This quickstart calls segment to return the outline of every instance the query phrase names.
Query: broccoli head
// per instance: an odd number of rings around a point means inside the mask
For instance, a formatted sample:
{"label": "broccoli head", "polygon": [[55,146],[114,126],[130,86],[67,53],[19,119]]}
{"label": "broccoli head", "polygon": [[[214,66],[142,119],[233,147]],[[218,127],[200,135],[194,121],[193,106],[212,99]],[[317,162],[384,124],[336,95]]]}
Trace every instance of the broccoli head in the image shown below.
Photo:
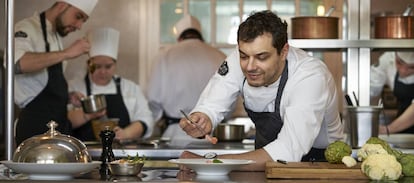
{"label": "broccoli head", "polygon": [[342,163],[342,158],[345,156],[349,156],[352,154],[352,150],[351,146],[346,143],[342,141],[336,141],[330,144],[329,144],[324,153],[326,160],[330,163],[337,164]]}
{"label": "broccoli head", "polygon": [[414,154],[402,154],[398,160],[402,167],[402,172],[404,176],[410,177],[414,176]]}

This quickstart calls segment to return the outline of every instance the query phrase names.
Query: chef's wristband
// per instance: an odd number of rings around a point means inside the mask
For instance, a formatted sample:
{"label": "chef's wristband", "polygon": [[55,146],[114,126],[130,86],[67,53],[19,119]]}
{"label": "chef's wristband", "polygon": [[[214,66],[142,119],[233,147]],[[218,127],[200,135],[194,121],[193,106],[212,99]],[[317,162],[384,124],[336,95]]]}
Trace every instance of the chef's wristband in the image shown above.
{"label": "chef's wristband", "polygon": [[142,124],[143,130],[142,135],[140,136],[144,136],[146,133],[148,128],[146,124],[144,122],[138,121]]}

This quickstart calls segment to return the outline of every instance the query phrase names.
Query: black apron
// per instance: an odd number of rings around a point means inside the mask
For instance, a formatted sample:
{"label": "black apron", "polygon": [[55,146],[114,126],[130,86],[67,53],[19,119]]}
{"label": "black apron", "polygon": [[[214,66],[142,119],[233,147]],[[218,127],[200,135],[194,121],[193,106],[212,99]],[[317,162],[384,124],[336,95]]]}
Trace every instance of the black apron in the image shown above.
{"label": "black apron", "polygon": [[[398,102],[398,112],[397,116],[400,116],[411,104],[414,97],[414,84],[405,84],[401,82],[398,80],[399,76],[398,71],[397,73],[394,82],[394,90],[393,92]],[[400,132],[401,133],[414,133],[414,126]]]}
{"label": "black apron", "polygon": [[[130,124],[130,120],[128,111],[125,104],[122,96],[120,82],[121,84],[121,78],[113,78],[116,85],[116,94],[106,94],[105,97],[107,105],[106,109],[108,118],[119,118],[118,126],[124,128]],[[90,120],[79,128],[73,130],[73,136],[83,141],[95,141],[97,140],[94,135],[92,125]],[[86,90],[88,96],[92,94],[91,89],[91,84],[88,75],[85,78]]]}
{"label": "black apron", "polygon": [[[275,101],[275,112],[254,112],[245,107],[246,112],[251,119],[255,125],[256,130],[255,143],[255,149],[259,149],[263,147],[276,139],[283,125],[283,121],[280,115],[280,103],[282,94],[286,83],[288,79],[288,62],[286,59],[286,63],[283,71],[281,77]],[[302,157],[302,161],[324,161],[324,149],[320,149],[312,148],[308,154]],[[246,79],[243,84],[244,85]]]}
{"label": "black apron", "polygon": [[[18,122],[16,128],[16,143],[19,144],[24,140],[38,134],[42,134],[48,131],[47,123],[53,119],[58,125],[57,130],[64,134],[70,135],[71,129],[71,124],[67,118],[68,88],[67,83],[64,77],[63,72],[62,63],[60,62],[47,68],[48,75],[48,79],[46,87],[24,108],[21,111],[18,118]],[[47,39],[46,22],[45,14],[43,11],[40,15],[40,19],[42,27],[42,31],[45,43],[46,52],[50,52],[50,47]]]}

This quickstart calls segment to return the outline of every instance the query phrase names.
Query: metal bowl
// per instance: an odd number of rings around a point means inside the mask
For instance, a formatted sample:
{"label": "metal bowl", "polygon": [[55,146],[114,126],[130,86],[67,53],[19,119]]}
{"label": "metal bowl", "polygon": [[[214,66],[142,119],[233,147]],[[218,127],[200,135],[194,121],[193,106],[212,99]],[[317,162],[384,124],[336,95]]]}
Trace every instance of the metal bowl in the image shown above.
{"label": "metal bowl", "polygon": [[34,136],[23,141],[17,148],[13,155],[13,162],[30,163],[48,164],[57,163],[87,163],[92,162],[91,157],[88,152],[86,146],[79,140],[74,137],[67,135],[62,134],[55,130],[57,123],[51,120],[47,125],[50,129],[46,133],[39,135]]}
{"label": "metal bowl", "polygon": [[111,172],[112,175],[132,176],[134,176],[138,175],[141,171],[144,165],[144,163],[121,163],[117,161],[114,161],[109,163],[109,168]]}
{"label": "metal bowl", "polygon": [[245,135],[244,132],[244,125],[234,124],[221,123],[220,125],[219,123],[214,132],[215,136],[217,137],[219,141],[229,141],[238,142],[243,140]]}
{"label": "metal bowl", "polygon": [[104,95],[91,95],[81,99],[81,102],[83,110],[86,113],[94,113],[105,109],[106,107],[106,100]]}

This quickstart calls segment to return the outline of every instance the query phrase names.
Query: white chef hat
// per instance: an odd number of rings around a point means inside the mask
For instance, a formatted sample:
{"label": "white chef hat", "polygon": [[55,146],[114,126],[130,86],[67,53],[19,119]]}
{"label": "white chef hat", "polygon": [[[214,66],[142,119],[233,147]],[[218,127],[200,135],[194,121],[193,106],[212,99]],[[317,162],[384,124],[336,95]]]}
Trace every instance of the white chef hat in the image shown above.
{"label": "white chef hat", "polygon": [[201,33],[201,26],[199,21],[194,17],[190,15],[187,14],[183,16],[175,25],[176,32],[176,36],[179,37],[185,30],[190,29],[194,29]]}
{"label": "white chef hat", "polygon": [[116,30],[112,28],[106,27],[104,28],[100,28],[89,31],[88,36],[88,40],[91,45],[91,50],[90,48],[89,55],[90,57],[99,56],[107,56],[117,60],[118,54],[118,49],[120,33]]}
{"label": "white chef hat", "polygon": [[405,63],[410,64],[414,64],[414,52],[396,52],[397,56],[405,62]]}
{"label": "white chef hat", "polygon": [[98,1],[99,0],[58,0],[69,4],[76,7],[79,9],[89,16],[90,16],[91,13],[96,5]]}

